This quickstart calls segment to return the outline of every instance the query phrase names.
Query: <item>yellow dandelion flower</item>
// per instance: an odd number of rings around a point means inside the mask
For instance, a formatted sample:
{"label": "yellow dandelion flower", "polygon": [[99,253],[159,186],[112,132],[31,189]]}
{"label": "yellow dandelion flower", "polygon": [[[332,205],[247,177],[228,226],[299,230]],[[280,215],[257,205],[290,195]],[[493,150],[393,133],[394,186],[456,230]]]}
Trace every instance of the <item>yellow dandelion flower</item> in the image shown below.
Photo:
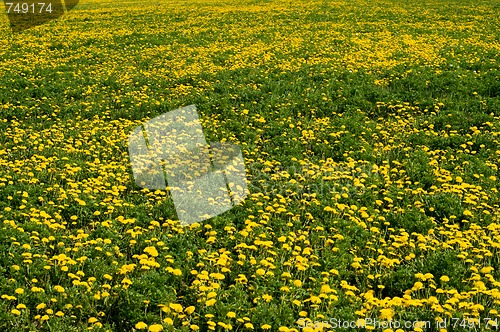
{"label": "yellow dandelion flower", "polygon": [[160,324],[156,324],[149,326],[149,327],[148,331],[153,332],[158,332],[163,331],[163,326]]}
{"label": "yellow dandelion flower", "polygon": [[145,323],[141,321],[142,322],[138,322],[135,326],[136,329],[144,329],[148,327],[149,326]]}
{"label": "yellow dandelion flower", "polygon": [[385,308],[380,310],[380,319],[385,320],[390,320],[392,319],[394,315],[394,311],[390,308]]}
{"label": "yellow dandelion flower", "polygon": [[170,303],[169,305],[169,309],[170,308],[176,312],[177,312],[179,313],[183,311],[183,308],[181,304],[174,303]]}
{"label": "yellow dandelion flower", "polygon": [[149,246],[144,249],[144,253],[145,252],[154,257],[157,257],[159,255],[157,249],[153,246]]}
{"label": "yellow dandelion flower", "polygon": [[216,303],[216,299],[209,299],[211,300],[207,300],[205,303],[206,306],[212,306]]}
{"label": "yellow dandelion flower", "polygon": [[64,293],[65,291],[65,290],[62,286],[58,285],[56,285],[55,287],[54,285],[54,290],[55,290],[60,293]]}

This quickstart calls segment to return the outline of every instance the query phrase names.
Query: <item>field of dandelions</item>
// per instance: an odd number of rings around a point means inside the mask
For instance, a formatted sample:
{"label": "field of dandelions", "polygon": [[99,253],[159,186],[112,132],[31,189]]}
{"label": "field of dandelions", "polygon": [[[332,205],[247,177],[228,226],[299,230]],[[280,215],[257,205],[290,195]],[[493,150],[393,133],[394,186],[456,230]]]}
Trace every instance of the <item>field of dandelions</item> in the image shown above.
{"label": "field of dandelions", "polygon": [[[331,321],[358,322],[358,331],[483,331],[500,325],[500,195],[498,191],[500,154],[500,3],[496,0],[369,0],[330,1],[227,0],[132,1],[82,0],[75,9],[57,20],[16,34],[10,31],[6,15],[0,17],[0,331],[338,331]],[[131,130],[155,116],[192,103],[197,105],[207,141],[231,142],[243,150],[250,194],[243,203],[220,216],[184,227],[179,224],[168,191],[140,189],[134,183],[126,141]],[[365,324],[371,320],[418,322],[409,329]],[[436,327],[451,318],[457,326]],[[434,322],[430,328],[421,324],[426,321]]]}

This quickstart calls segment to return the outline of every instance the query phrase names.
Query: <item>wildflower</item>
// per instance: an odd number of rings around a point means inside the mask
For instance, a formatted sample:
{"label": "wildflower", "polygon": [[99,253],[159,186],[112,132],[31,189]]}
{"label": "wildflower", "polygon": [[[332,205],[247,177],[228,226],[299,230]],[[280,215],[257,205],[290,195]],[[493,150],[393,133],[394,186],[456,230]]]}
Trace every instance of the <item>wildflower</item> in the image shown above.
{"label": "wildflower", "polygon": [[269,302],[271,301],[273,297],[271,295],[265,294],[261,296],[263,297],[262,298],[266,301],[264,302]]}
{"label": "wildflower", "polygon": [[170,303],[169,305],[169,309],[170,308],[176,312],[179,313],[183,311],[183,309],[182,305],[175,303]]}
{"label": "wildflower", "polygon": [[56,285],[55,287],[54,285],[54,290],[55,290],[60,293],[64,293],[65,291],[65,290],[62,286],[58,285]]}
{"label": "wildflower", "polygon": [[380,310],[380,319],[385,320],[390,320],[392,319],[394,315],[394,311],[393,310],[389,308],[385,308]]}
{"label": "wildflower", "polygon": [[153,332],[158,332],[163,331],[163,326],[159,324],[155,324],[150,326],[149,327],[148,331]]}
{"label": "wildflower", "polygon": [[463,211],[463,215],[465,216],[469,216],[471,217],[473,216],[472,212],[466,209],[466,210]]}
{"label": "wildflower", "polygon": [[147,247],[144,249],[144,253],[145,252],[154,257],[157,257],[159,255],[157,249],[153,246],[149,246],[151,247]]}
{"label": "wildflower", "polygon": [[450,280],[448,276],[444,275],[440,277],[440,280],[443,282],[448,282]]}
{"label": "wildflower", "polygon": [[136,329],[143,329],[147,328],[148,325],[145,323],[141,321],[142,322],[138,322],[135,326]]}

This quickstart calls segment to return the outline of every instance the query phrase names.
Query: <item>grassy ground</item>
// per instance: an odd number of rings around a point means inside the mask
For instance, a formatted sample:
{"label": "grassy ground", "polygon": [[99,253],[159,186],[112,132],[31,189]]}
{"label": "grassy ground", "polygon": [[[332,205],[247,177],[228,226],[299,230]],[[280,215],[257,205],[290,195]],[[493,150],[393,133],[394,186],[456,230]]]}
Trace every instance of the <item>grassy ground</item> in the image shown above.
{"label": "grassy ground", "polygon": [[[439,331],[436,320],[455,318],[446,324],[449,331],[485,330],[486,321],[500,318],[500,273],[499,269],[500,217],[498,185],[500,113],[500,5],[499,1],[389,0],[315,1],[139,1],[127,2],[87,0],[57,21],[13,35],[3,15],[0,29],[0,328],[5,331],[135,331],[244,330],[297,331],[329,330],[323,322],[364,320],[432,321],[432,328],[402,327],[399,331]],[[208,141],[229,141],[242,147],[251,193],[244,203],[215,219],[181,228],[167,192],[142,190],[134,185],[126,147],[129,131],[158,114],[194,103],[198,107]]]}

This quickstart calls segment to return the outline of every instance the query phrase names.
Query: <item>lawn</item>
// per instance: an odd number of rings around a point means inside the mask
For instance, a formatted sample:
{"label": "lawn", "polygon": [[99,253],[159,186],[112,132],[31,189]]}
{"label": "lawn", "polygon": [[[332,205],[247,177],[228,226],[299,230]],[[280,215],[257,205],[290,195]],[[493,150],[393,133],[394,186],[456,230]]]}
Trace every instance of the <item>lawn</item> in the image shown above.
{"label": "lawn", "polygon": [[[17,331],[338,331],[339,325],[357,322],[360,331],[483,331],[500,325],[500,206],[498,189],[500,150],[500,2],[496,0],[369,0],[329,1],[228,0],[128,1],[84,0],[59,19],[15,34],[10,31],[6,15],[0,16],[0,331]],[[228,142],[240,146],[245,162],[249,193],[246,200],[226,213],[200,223],[180,225],[168,190],[145,190],[135,185],[126,144],[131,130],[156,116],[189,104],[196,104],[208,141]]]}

